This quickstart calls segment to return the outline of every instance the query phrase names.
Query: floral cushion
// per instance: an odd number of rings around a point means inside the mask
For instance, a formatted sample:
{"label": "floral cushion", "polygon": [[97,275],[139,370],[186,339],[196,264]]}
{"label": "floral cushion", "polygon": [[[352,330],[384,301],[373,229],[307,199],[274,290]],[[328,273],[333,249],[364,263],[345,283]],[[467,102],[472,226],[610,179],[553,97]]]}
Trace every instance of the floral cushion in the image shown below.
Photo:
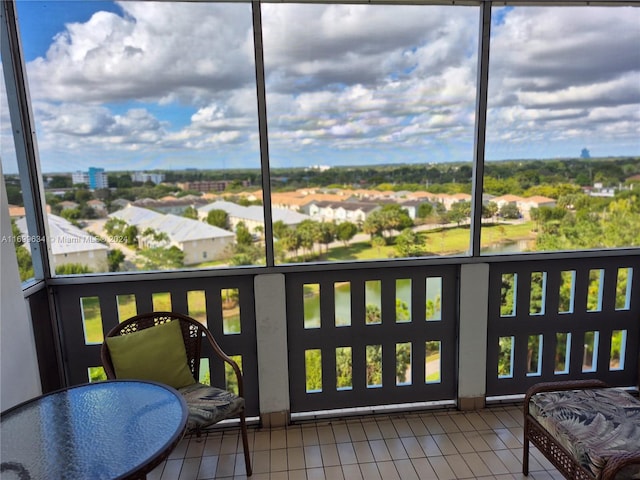
{"label": "floral cushion", "polygon": [[[529,405],[529,413],[563,446],[578,460],[581,465],[598,477],[608,458],[613,455],[640,451],[640,402],[624,390],[613,388],[591,389],[537,393],[531,399]],[[640,479],[640,465],[634,465],[620,472],[615,478]]]}
{"label": "floral cushion", "polygon": [[189,412],[187,424],[187,429],[191,430],[197,427],[204,427],[218,422],[222,420],[236,416],[244,407],[245,402],[243,398],[232,393],[215,387],[199,383],[194,384],[178,389],[185,399]]}

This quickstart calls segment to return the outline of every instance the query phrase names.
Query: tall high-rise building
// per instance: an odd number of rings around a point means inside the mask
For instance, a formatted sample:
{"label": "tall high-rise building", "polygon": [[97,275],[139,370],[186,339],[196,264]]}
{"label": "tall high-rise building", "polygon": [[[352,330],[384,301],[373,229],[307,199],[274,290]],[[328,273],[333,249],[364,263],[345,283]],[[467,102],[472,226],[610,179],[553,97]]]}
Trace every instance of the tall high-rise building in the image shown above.
{"label": "tall high-rise building", "polygon": [[72,174],[72,181],[74,185],[83,184],[88,185],[89,183],[89,178],[87,172],[79,171],[77,171]]}
{"label": "tall high-rise building", "polygon": [[89,188],[93,190],[93,189],[97,189],[108,188],[108,179],[106,174],[103,168],[90,167],[88,171]]}
{"label": "tall high-rise building", "polygon": [[164,181],[165,175],[160,173],[135,172],[131,175],[132,181],[137,182],[141,182],[146,183],[144,182],[150,181],[155,184],[159,184]]}

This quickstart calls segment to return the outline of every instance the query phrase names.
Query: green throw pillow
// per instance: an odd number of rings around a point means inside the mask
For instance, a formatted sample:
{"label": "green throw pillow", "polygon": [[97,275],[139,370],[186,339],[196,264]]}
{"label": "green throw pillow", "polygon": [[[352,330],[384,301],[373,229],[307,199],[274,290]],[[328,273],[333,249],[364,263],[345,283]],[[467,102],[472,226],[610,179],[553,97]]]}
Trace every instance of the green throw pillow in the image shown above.
{"label": "green throw pillow", "polygon": [[172,321],[129,334],[106,338],[106,340],[114,367],[117,379],[135,379],[156,381],[176,388],[180,388],[196,383],[187,362],[187,358],[179,321]]}

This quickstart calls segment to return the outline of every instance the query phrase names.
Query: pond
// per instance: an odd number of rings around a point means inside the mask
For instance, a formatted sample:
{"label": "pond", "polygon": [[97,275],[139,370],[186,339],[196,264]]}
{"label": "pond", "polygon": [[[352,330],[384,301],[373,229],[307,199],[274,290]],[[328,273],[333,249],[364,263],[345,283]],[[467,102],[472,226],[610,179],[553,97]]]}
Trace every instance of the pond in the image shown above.
{"label": "pond", "polygon": [[[335,313],[336,325],[346,326],[351,324],[351,286],[350,282],[335,283]],[[305,284],[304,314],[305,328],[320,328],[320,301],[318,284]],[[410,321],[411,304],[412,296],[412,279],[396,279],[396,311],[397,321]],[[381,280],[376,280],[365,281],[365,299],[367,307],[372,307],[381,310]],[[440,304],[442,282],[440,277],[431,277],[426,280],[426,292],[427,302],[431,301],[432,304]],[[439,319],[439,307],[433,314]]]}
{"label": "pond", "polygon": [[482,255],[504,254],[515,253],[519,253],[533,251],[535,244],[535,240],[518,240],[518,241],[494,244],[487,247],[483,247],[481,250]]}

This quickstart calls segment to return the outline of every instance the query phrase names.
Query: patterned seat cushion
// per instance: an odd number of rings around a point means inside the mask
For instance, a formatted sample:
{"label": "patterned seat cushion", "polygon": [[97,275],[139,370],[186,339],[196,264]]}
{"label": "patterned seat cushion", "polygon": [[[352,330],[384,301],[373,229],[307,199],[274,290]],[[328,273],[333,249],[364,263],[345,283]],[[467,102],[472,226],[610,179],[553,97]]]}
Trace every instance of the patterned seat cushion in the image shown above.
{"label": "patterned seat cushion", "polygon": [[239,397],[232,393],[221,389],[200,383],[196,383],[182,388],[178,390],[184,397],[188,407],[189,413],[187,425],[187,429],[191,430],[197,427],[203,427],[214,424],[222,420],[236,416],[244,407],[245,402],[243,397]]}
{"label": "patterned seat cushion", "polygon": [[[537,393],[531,399],[529,405],[529,413],[563,446],[578,460],[581,465],[598,477],[608,458],[613,455],[640,451],[640,402],[623,390],[614,388],[591,389]],[[640,465],[634,465],[630,468],[626,468],[615,478],[640,478]]]}

